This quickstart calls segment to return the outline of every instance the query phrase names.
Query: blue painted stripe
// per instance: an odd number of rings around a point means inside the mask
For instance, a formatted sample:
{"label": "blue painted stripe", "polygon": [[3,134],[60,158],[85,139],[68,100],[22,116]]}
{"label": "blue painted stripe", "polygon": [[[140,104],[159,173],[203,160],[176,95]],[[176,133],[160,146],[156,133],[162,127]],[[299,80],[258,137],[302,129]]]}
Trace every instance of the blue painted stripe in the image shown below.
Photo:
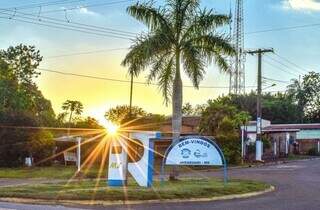
{"label": "blue painted stripe", "polygon": [[107,180],[108,184],[108,186],[124,186],[125,184],[125,180]]}
{"label": "blue painted stripe", "polygon": [[161,132],[156,132],[155,137],[156,138],[161,138]]}
{"label": "blue painted stripe", "polygon": [[147,182],[147,186],[150,187],[152,186],[153,180],[153,169],[154,153],[153,151],[154,147],[154,142],[152,141],[150,141],[149,144],[148,161],[148,165]]}

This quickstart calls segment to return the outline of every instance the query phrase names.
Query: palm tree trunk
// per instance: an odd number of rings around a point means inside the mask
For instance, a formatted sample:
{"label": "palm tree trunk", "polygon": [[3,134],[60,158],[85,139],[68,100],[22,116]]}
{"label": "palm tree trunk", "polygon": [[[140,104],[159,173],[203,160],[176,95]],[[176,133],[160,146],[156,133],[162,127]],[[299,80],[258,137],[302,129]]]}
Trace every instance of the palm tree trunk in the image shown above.
{"label": "palm tree trunk", "polygon": [[[182,102],[183,98],[182,91],[183,93],[182,87],[182,83],[180,71],[180,51],[176,51],[176,71],[174,80],[173,84],[172,103],[172,130],[173,134],[172,135],[173,139],[173,143],[176,143],[179,139],[181,131],[182,123]],[[178,175],[178,170],[176,166],[173,166],[172,170],[170,174],[170,178],[171,180],[175,180]]]}

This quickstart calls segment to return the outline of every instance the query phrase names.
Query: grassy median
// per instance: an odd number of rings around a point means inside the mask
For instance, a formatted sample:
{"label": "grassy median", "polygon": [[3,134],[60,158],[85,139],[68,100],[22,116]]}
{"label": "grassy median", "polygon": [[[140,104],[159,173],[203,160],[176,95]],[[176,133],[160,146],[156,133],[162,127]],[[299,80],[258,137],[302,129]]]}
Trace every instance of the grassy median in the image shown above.
{"label": "grassy median", "polygon": [[167,181],[161,184],[157,180],[152,188],[139,187],[133,180],[129,180],[127,188],[117,187],[108,187],[105,180],[102,180],[97,183],[95,180],[78,181],[74,181],[68,184],[66,182],[41,184],[37,185],[27,185],[11,187],[0,187],[0,197],[30,198],[35,199],[60,200],[102,200],[106,201],[127,200],[142,200],[165,199],[178,199],[198,198],[211,197],[235,194],[240,194],[263,190],[269,188],[268,184],[253,181],[233,180],[229,182],[225,185],[221,180],[213,179],[183,179],[183,180],[171,182]]}

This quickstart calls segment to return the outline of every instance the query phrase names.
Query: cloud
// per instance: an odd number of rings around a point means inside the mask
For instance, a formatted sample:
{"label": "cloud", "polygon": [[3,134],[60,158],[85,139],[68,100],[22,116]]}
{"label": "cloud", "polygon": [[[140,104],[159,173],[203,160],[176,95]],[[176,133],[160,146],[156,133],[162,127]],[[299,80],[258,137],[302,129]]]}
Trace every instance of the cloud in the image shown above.
{"label": "cloud", "polygon": [[[99,16],[99,13],[93,12],[95,11],[90,10],[84,6],[79,6],[75,7],[78,8],[74,11],[78,14],[87,15],[95,16]],[[62,11],[63,10],[69,11],[69,9],[64,7],[61,7]]]}
{"label": "cloud", "polygon": [[320,11],[320,1],[316,0],[283,0],[282,3],[282,7],[287,10],[305,11]]}
{"label": "cloud", "polygon": [[80,14],[93,15],[98,15],[98,13],[92,11],[85,7],[81,6],[79,8],[79,12]]}

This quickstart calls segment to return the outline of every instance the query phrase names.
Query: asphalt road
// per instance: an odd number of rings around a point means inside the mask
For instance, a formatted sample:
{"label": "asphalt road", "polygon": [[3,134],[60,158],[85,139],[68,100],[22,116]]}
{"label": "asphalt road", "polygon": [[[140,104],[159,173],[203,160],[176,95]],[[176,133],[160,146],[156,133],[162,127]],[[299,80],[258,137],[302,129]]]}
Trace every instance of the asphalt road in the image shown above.
{"label": "asphalt road", "polygon": [[[240,199],[225,201],[201,202],[162,203],[158,204],[129,205],[107,206],[86,207],[84,206],[76,208],[57,206],[33,205],[29,205],[9,203],[0,203],[0,210],[14,209],[25,210],[49,210],[88,209],[101,209],[124,210],[128,209],[137,210],[166,210],[177,210],[202,209],[207,210],[211,209],[224,210],[257,210],[305,210],[320,209],[320,162],[319,158],[314,160],[302,161],[279,165],[242,169],[234,169],[229,172],[229,176],[232,178],[251,179],[265,181],[276,186],[276,191],[256,197],[245,199]],[[202,175],[207,176],[216,176],[219,174],[214,174],[211,172],[203,172]],[[185,176],[191,176],[189,174]],[[197,174],[192,175],[197,176]]]}

